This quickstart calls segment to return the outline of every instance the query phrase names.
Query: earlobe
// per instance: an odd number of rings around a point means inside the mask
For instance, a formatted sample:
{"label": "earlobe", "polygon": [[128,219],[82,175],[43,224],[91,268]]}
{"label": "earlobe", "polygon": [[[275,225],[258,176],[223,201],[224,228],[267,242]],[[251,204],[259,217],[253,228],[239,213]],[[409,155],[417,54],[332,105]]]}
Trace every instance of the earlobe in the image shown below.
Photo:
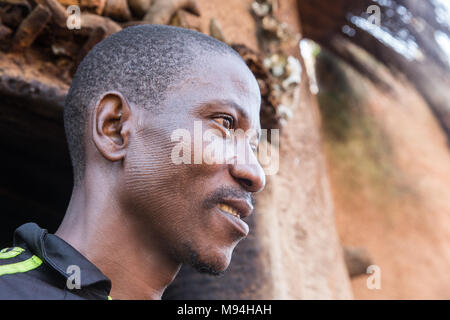
{"label": "earlobe", "polygon": [[92,120],[92,134],[94,143],[101,154],[107,159],[111,161],[118,161],[124,158],[125,156],[129,138],[131,110],[129,105],[125,98],[118,92],[108,92],[100,99],[94,108]]}

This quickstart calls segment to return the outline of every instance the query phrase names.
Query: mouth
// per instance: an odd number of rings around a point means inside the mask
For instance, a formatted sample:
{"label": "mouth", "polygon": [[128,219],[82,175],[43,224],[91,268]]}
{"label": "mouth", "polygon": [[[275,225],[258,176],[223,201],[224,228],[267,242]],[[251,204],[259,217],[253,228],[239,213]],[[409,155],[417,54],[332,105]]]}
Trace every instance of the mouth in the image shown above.
{"label": "mouth", "polygon": [[217,205],[218,208],[222,211],[235,217],[239,219],[244,218],[248,216],[252,213],[253,209],[253,208],[252,204],[248,201],[243,199],[229,198],[231,199],[222,199]]}
{"label": "mouth", "polygon": [[216,206],[221,214],[237,229],[242,236],[247,236],[249,231],[249,226],[242,219],[250,215],[253,211],[253,207],[250,202],[242,199],[222,199]]}
{"label": "mouth", "polygon": [[232,207],[228,205],[223,203],[219,203],[217,206],[219,209],[223,211],[240,219],[240,215],[238,211]]}

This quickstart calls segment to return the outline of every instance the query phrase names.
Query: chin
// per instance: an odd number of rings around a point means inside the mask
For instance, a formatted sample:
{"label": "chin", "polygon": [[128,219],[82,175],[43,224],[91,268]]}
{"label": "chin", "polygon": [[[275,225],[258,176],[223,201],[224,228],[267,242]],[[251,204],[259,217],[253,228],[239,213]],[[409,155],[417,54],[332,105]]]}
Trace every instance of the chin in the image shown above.
{"label": "chin", "polygon": [[189,260],[188,264],[190,265],[199,272],[217,276],[223,274],[227,269],[230,263],[233,250],[234,250],[234,246],[230,248],[225,248],[214,250],[209,249],[208,252],[201,252],[192,250],[189,256]]}

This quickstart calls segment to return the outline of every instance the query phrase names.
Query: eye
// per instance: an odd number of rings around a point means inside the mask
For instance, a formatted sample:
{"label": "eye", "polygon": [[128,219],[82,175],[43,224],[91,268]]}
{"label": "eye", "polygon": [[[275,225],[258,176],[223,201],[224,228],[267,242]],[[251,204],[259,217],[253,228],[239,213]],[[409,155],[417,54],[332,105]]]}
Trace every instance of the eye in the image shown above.
{"label": "eye", "polygon": [[226,115],[221,115],[214,117],[214,121],[215,121],[228,130],[232,129],[234,126],[234,121],[233,117]]}

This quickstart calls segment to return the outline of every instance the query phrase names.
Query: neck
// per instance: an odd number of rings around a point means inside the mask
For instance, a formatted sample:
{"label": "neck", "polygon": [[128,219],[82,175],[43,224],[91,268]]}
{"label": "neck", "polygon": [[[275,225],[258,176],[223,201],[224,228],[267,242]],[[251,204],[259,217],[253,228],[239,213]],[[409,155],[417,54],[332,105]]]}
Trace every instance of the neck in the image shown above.
{"label": "neck", "polygon": [[131,222],[130,215],[122,211],[110,192],[90,188],[83,182],[74,188],[70,202],[63,221],[55,234],[70,244],[101,270],[112,282],[111,298],[116,299],[160,299],[166,287],[171,283],[178,272],[181,265],[167,256],[164,252],[148,241],[148,232],[142,232],[142,226],[138,223]]}

